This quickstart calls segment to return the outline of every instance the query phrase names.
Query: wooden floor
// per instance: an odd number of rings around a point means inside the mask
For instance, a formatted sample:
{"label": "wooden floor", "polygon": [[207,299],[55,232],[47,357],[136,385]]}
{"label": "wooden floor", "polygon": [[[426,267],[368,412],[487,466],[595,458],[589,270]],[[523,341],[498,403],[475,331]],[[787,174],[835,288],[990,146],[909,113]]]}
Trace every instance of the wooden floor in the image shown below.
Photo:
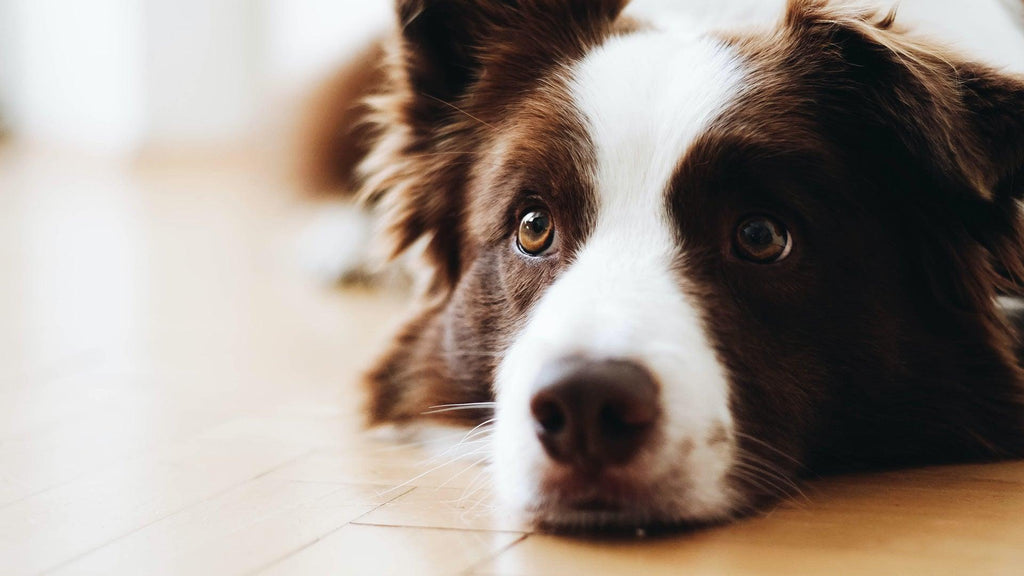
{"label": "wooden floor", "polygon": [[0,574],[411,574],[417,575],[786,574],[1024,574],[1024,463],[958,467],[816,481],[798,498],[761,517],[718,529],[658,539],[587,541],[532,534],[494,511],[485,470],[467,461],[450,462],[431,451],[366,434],[359,429],[357,375],[402,314],[402,301],[392,296],[319,287],[293,265],[295,232],[311,213],[255,158],[166,158],[133,163],[9,147],[0,152]]}

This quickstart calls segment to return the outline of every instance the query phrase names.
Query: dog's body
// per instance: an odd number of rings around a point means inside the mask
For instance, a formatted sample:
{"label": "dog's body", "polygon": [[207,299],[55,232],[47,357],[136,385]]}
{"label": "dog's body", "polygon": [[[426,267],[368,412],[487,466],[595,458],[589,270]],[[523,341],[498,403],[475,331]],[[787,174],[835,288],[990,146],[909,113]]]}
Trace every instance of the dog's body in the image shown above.
{"label": "dog's body", "polygon": [[493,455],[497,485],[506,502],[553,528],[698,523],[729,519],[779,497],[780,487],[809,472],[1024,455],[1024,385],[1017,335],[996,297],[1014,292],[1024,270],[1024,238],[1016,201],[1024,194],[1024,78],[1024,34],[1003,0],[968,2],[904,1],[907,19],[931,25],[968,57],[903,30],[903,17],[812,0],[727,2],[642,0],[626,9],[621,0],[399,0],[400,33],[381,41],[391,57],[361,62],[362,93],[338,102],[341,129],[323,147],[338,180],[381,208],[398,251],[415,247],[432,267],[420,310],[369,376],[371,421],[406,423],[443,416],[477,423],[494,414]]}

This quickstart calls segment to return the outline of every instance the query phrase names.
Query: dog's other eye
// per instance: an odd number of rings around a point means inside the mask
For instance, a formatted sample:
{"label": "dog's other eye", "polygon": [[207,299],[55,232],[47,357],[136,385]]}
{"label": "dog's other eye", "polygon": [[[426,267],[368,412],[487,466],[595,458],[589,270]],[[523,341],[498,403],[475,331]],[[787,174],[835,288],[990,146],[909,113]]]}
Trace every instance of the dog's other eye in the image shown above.
{"label": "dog's other eye", "polygon": [[736,230],[735,243],[736,250],[739,256],[752,262],[764,264],[778,262],[786,258],[792,250],[792,238],[785,226],[773,218],[766,216],[752,216],[742,221]]}
{"label": "dog's other eye", "polygon": [[517,241],[519,247],[524,253],[535,256],[539,255],[550,247],[554,238],[554,225],[548,212],[538,208],[525,214],[519,224]]}

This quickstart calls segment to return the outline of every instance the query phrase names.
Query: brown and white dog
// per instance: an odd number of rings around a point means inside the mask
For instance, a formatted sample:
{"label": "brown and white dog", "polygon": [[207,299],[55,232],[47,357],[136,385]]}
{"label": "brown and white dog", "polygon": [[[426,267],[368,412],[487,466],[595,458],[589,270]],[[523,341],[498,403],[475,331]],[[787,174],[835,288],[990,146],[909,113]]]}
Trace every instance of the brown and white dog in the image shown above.
{"label": "brown and white dog", "polygon": [[478,423],[494,417],[491,453],[496,484],[504,502],[555,529],[695,524],[731,519],[769,503],[805,473],[1024,455],[1024,378],[1018,333],[1001,297],[1014,294],[1024,274],[1024,229],[1017,203],[1024,193],[1024,76],[1024,36],[1014,14],[1020,3],[904,1],[906,12],[962,28],[960,54],[905,29],[902,14],[816,0],[628,3],[624,0],[397,0],[398,32],[383,39],[348,69],[315,145],[329,180],[355,190],[380,209],[398,253],[414,247],[432,267],[420,310],[369,376],[371,422],[411,423],[437,417]]}

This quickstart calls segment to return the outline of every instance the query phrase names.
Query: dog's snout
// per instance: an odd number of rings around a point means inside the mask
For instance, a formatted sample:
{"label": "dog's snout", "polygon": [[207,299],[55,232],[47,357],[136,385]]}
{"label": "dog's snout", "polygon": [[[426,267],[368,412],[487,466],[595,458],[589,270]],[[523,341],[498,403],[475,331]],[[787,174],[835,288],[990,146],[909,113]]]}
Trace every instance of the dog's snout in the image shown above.
{"label": "dog's snout", "polygon": [[622,465],[632,459],[648,439],[659,414],[657,385],[648,371],[633,362],[623,361],[594,361],[571,359],[549,365],[543,370],[531,403],[531,410],[540,442],[553,460],[592,472],[608,466]]}

